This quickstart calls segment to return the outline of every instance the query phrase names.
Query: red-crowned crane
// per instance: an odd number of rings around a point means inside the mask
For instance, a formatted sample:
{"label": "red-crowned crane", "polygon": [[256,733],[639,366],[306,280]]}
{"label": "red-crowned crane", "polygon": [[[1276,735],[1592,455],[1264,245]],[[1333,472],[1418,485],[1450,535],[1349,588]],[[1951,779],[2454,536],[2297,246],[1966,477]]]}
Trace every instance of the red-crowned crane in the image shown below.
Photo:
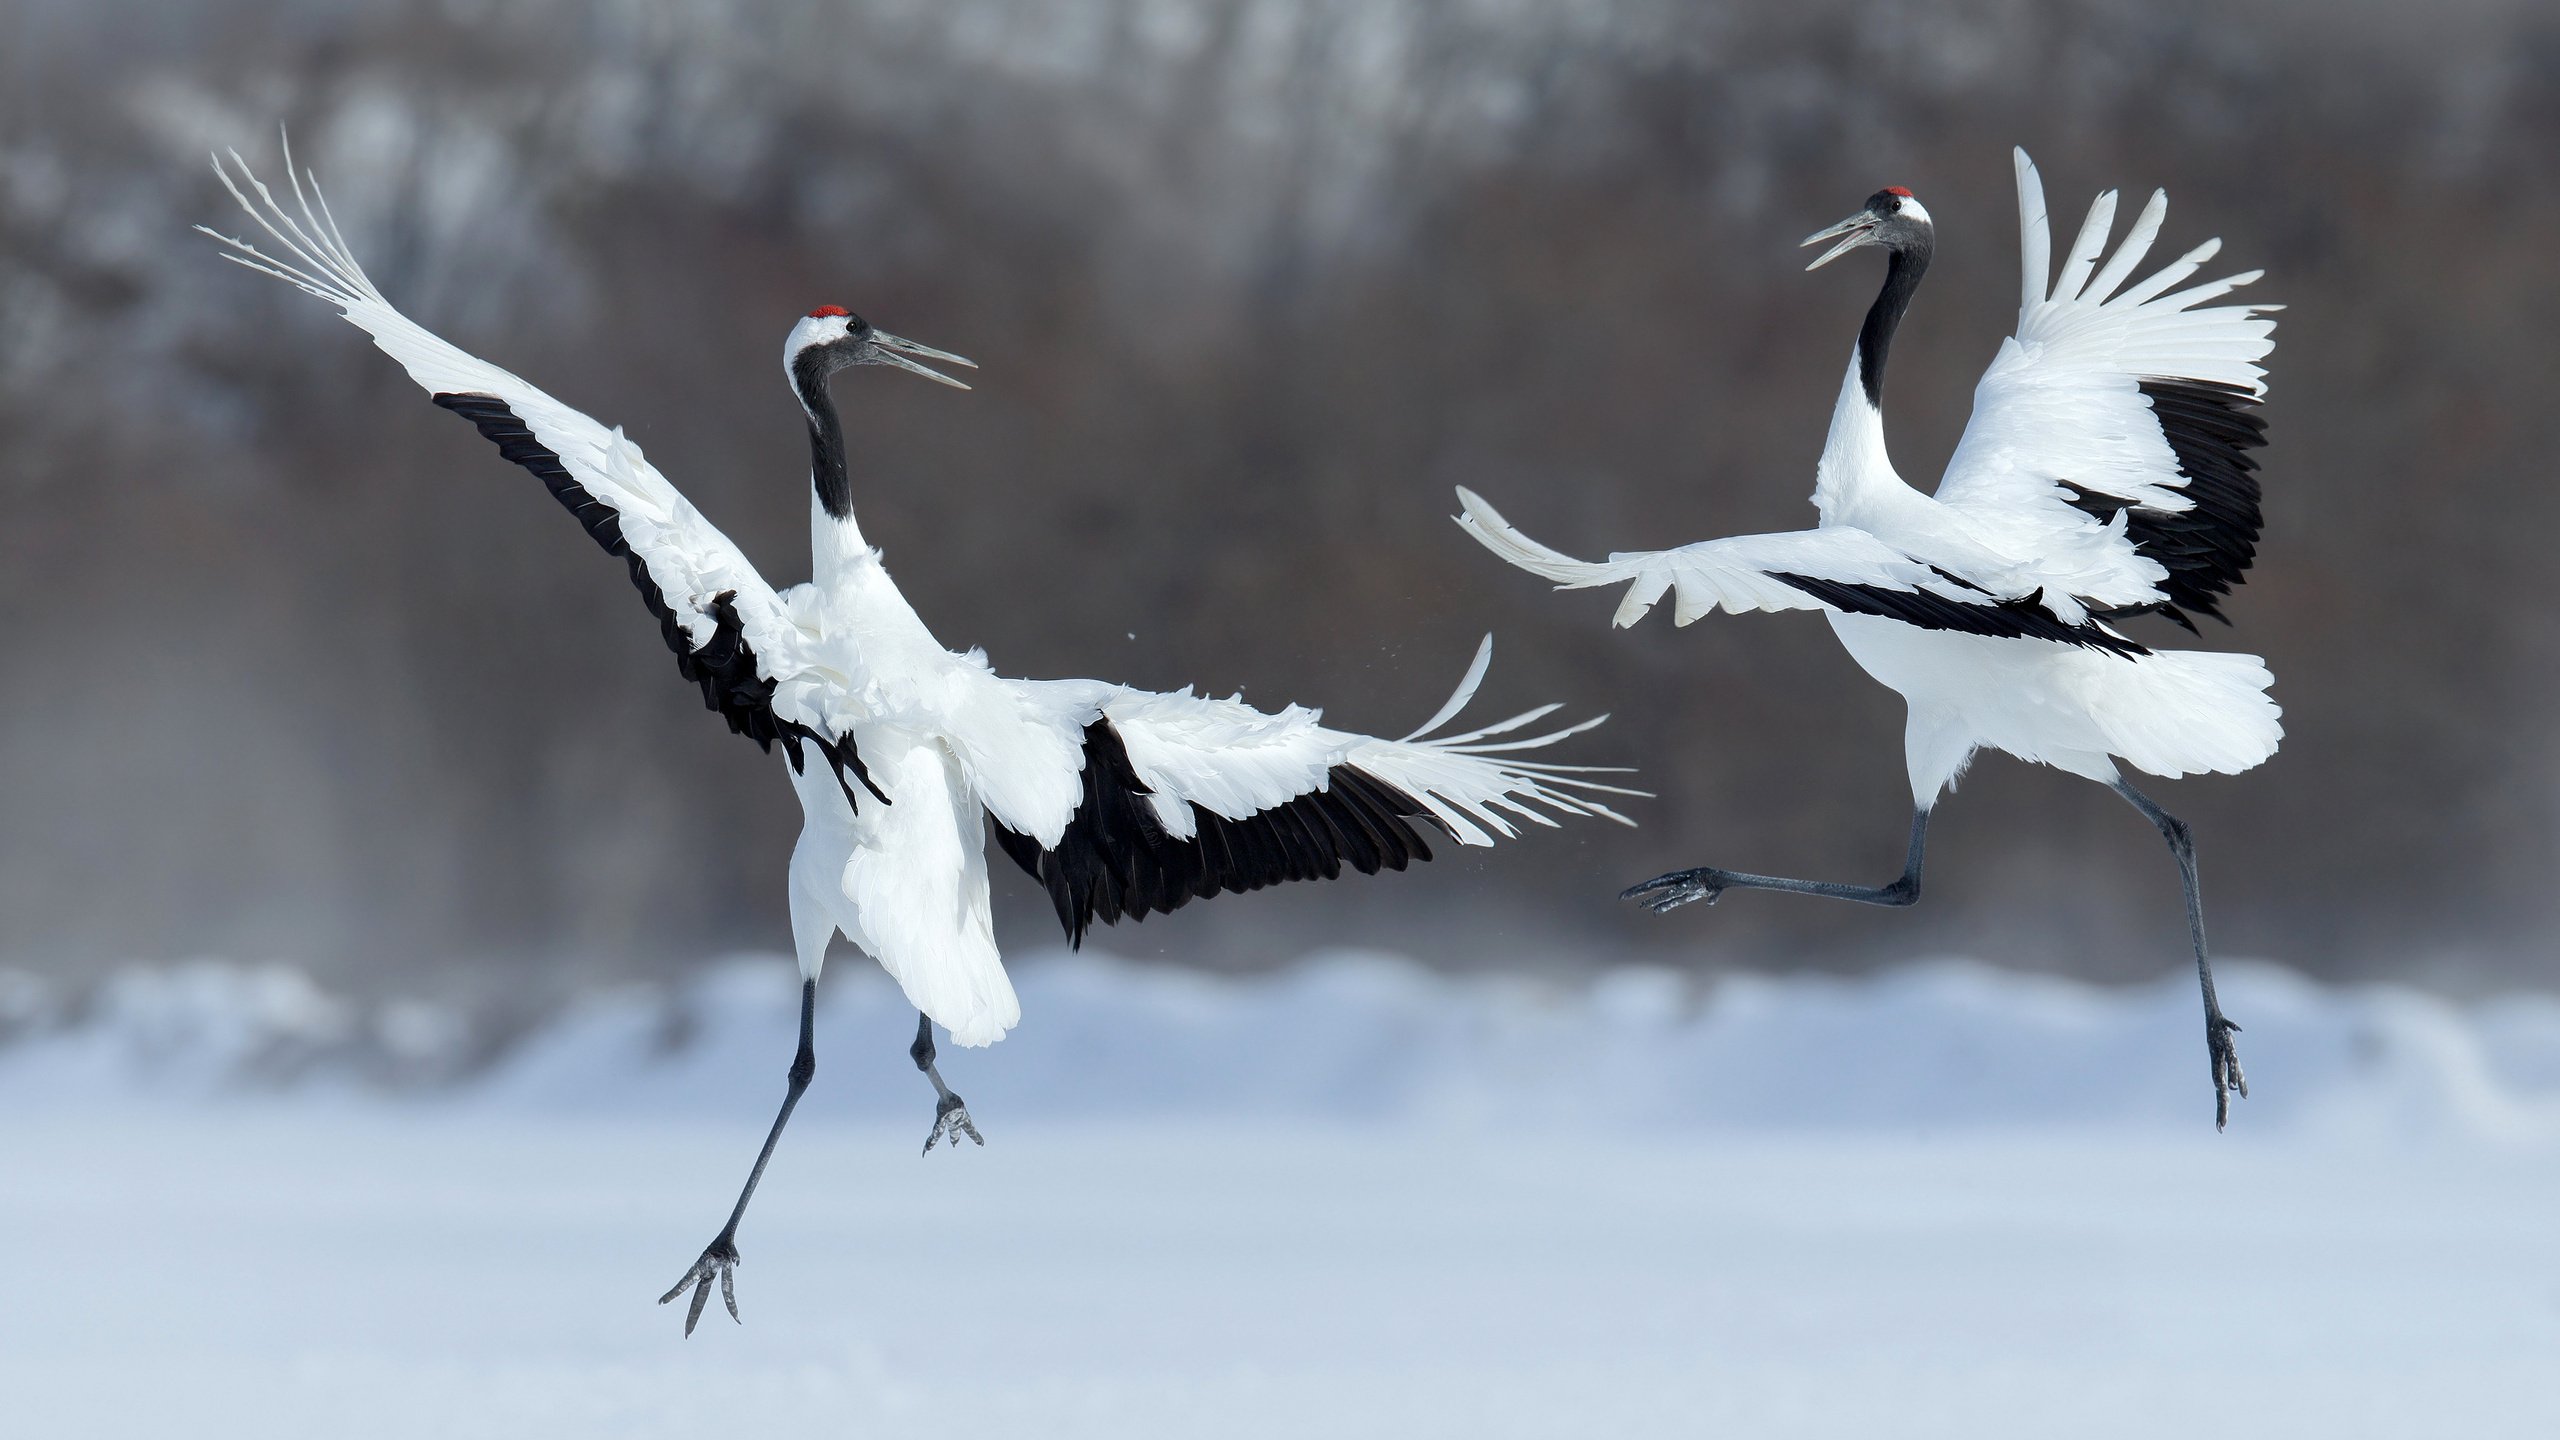
{"label": "red-crowned crane", "polygon": [[1575,768],[1515,758],[1601,723],[1521,737],[1553,704],[1470,732],[1429,739],[1469,702],[1490,660],[1490,636],[1448,704],[1413,735],[1391,741],[1329,728],[1307,707],[1267,713],[1233,699],[1146,692],[1096,680],[1028,681],[997,676],[980,652],[951,653],[928,632],[856,525],[847,439],[828,381],[846,367],[886,364],[967,389],[923,362],[972,363],[882,331],[839,305],[819,306],[791,327],[781,358],[810,435],[813,582],[778,590],[649,463],[630,439],[430,333],[394,309],[360,269],[310,177],[294,174],[290,210],[233,153],[222,183],[288,259],[207,229],[233,259],[333,304],[432,395],[535,475],[628,570],[688,679],[737,734],[782,751],[806,818],[788,872],[789,913],[801,976],[799,1040],[781,1107],[726,1224],[661,1304],[693,1290],[684,1328],[692,1334],[715,1279],[733,1319],[736,1228],[813,1069],[812,1010],[827,947],[839,932],[879,961],[920,1013],[911,1055],[939,1096],[926,1146],[979,1132],[935,1067],[934,1024],[963,1046],[990,1045],[1017,1023],[1020,1008],[995,944],[984,849],[990,827],[1003,851],[1044,886],[1072,943],[1092,925],[1171,912],[1194,899],[1430,859],[1426,830],[1478,847],[1514,834],[1513,818],[1555,824],[1541,809],[1622,820],[1592,795],[1621,792]]}
{"label": "red-crowned crane", "polygon": [[2244,772],[2270,757],[2282,737],[2268,669],[2257,656],[2149,648],[2117,628],[2128,617],[2156,613],[2194,632],[2190,614],[2212,616],[2252,562],[2261,522],[2255,459],[2275,306],[2206,304],[2260,277],[2255,271],[2179,289],[2220,247],[2211,240],[2122,292],[2161,230],[2167,196],[2156,191],[2109,256],[2117,194],[2099,195],[2055,277],[2039,173],[2022,150],[2015,154],[2024,253],[2019,324],[1977,386],[1972,416],[1934,496],[1906,484],[1888,459],[1880,403],[1888,347],[1933,254],[1933,223],[1908,188],[1889,187],[1803,244],[1837,241],[1808,270],[1864,246],[1887,252],[1885,281],[1860,330],[1817,468],[1815,530],[1728,538],[1584,563],[1530,539],[1465,488],[1459,523],[1499,556],[1566,589],[1629,584],[1615,623],[1630,626],[1670,593],[1679,626],[1714,611],[1819,609],[1860,668],[1907,699],[1906,760],[1914,807],[1903,874],[1876,888],[1693,867],[1659,876],[1624,892],[1660,913],[1734,889],[1768,889],[1901,907],[1918,899],[1929,810],[1982,746],[2107,784],[2158,828],[2178,862],[2202,996],[2217,1129],[2247,1085],[2212,982],[2190,829],[2124,780],[2116,762],[2159,776]]}

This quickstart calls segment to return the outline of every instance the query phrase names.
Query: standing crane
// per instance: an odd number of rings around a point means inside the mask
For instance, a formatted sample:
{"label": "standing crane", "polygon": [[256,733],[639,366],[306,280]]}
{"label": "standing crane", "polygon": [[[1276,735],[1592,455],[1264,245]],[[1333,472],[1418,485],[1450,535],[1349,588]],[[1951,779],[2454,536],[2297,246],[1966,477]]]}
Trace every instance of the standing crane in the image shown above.
{"label": "standing crane", "polygon": [[2191,830],[2123,779],[2117,761],[2155,776],[2245,772],[2274,754],[2282,734],[2267,667],[2257,656],[2148,648],[2117,628],[2129,617],[2156,613],[2194,633],[2193,613],[2226,621],[2219,603],[2251,565],[2262,522],[2255,459],[2275,305],[2206,305],[2261,276],[2254,271],[2179,289],[2220,247],[2211,240],[2118,294],[2159,235],[2168,202],[2156,191],[2110,257],[2117,194],[2099,195],[2055,277],[2038,171],[2022,149],[2016,153],[2024,280],[2018,325],[1976,387],[1974,411],[1934,496],[1901,479],[1887,456],[1880,401],[1889,345],[1934,252],[1933,222],[1908,188],[1888,187],[1802,244],[1836,241],[1808,270],[1864,247],[1886,252],[1885,281],[1859,332],[1816,471],[1814,530],[1727,538],[1585,563],[1530,539],[1463,487],[1459,523],[1502,559],[1569,589],[1628,584],[1614,623],[1630,626],[1670,593],[1678,626],[1715,611],[1820,610],[1858,666],[1908,701],[1905,753],[1914,807],[1902,875],[1873,888],[1697,867],[1664,874],[1623,892],[1659,913],[1738,889],[1775,890],[1898,907],[1918,900],[1930,808],[1983,746],[2106,784],[2157,827],[2178,863],[2202,997],[2217,1129],[2247,1084],[2213,986]]}
{"label": "standing crane", "polygon": [[813,1011],[827,947],[839,932],[882,964],[920,1014],[911,1056],[938,1096],[928,1141],[984,1140],[936,1067],[935,1024],[962,1046],[990,1045],[1021,1016],[994,938],[985,855],[986,833],[1045,889],[1072,944],[1093,925],[1174,911],[1194,899],[1429,860],[1428,830],[1474,847],[1515,835],[1514,819],[1554,826],[1546,811],[1620,820],[1596,795],[1637,793],[1587,778],[1593,769],[1516,758],[1597,726],[1605,715],[1545,734],[1518,734],[1559,707],[1551,704],[1474,731],[1428,739],[1466,707],[1491,661],[1488,636],[1450,701],[1414,734],[1392,741],[1330,728],[1301,705],[1270,714],[1230,699],[1142,691],[1098,680],[1027,681],[997,676],[981,653],[945,650],[907,602],[855,521],[850,456],[829,379],[851,366],[888,365],[966,390],[926,361],[975,368],[970,361],[882,331],[840,305],[818,306],[790,328],[782,360],[810,436],[813,581],[778,590],[624,436],[432,334],[393,308],[358,266],[311,177],[291,169],[291,211],[233,154],[214,166],[228,191],[289,259],[204,227],[233,260],[331,303],[434,397],[538,478],[608,553],[622,560],[688,679],[735,733],[783,754],[805,818],[788,870],[789,915],[801,979],[798,1045],[781,1105],[727,1222],[661,1304],[692,1290],[684,1328],[691,1335],[715,1280],[735,1320],[736,1229],[814,1068]]}

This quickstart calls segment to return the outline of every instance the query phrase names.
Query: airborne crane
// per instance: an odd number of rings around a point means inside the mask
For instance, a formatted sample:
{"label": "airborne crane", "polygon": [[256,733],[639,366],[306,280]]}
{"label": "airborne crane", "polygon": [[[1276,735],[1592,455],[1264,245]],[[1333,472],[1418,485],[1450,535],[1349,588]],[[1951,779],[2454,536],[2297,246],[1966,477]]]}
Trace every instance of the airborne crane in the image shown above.
{"label": "airborne crane", "polygon": [[715,1281],[734,1320],[735,1233],[790,1115],[814,1074],[813,1008],[827,947],[839,932],[880,962],[920,1013],[911,1055],[938,1095],[928,1141],[980,1138],[962,1101],[937,1074],[934,1025],[965,1047],[998,1041],[1021,1014],[994,939],[985,853],[987,834],[1046,890],[1071,943],[1092,925],[1174,911],[1193,899],[1429,860],[1428,831],[1477,847],[1557,813],[1618,819],[1596,795],[1637,793],[1588,778],[1595,770],[1516,758],[1597,726],[1605,716],[1539,735],[1519,733],[1561,707],[1550,705],[1464,733],[1431,738],[1469,703],[1491,660],[1488,636],[1451,700],[1414,734],[1391,741],[1329,728],[1302,705],[1268,713],[1230,699],[1142,691],[1097,680],[1028,681],[997,676],[981,653],[947,651],[908,604],[855,521],[850,456],[829,380],[847,367],[884,364],[967,390],[926,361],[974,368],[970,361],[882,331],[840,305],[818,306],[790,328],[782,360],[810,436],[813,581],[778,590],[624,436],[420,327],[387,302],[355,261],[312,177],[292,170],[290,210],[233,154],[215,172],[287,259],[203,227],[235,260],[334,305],[433,396],[537,477],[608,553],[623,560],[687,678],[738,735],[783,752],[805,819],[788,871],[789,914],[801,980],[798,1044],[781,1106],[727,1222],[661,1304],[692,1290],[684,1328],[691,1335]]}
{"label": "airborne crane", "polygon": [[1918,900],[1930,808],[1983,746],[2108,785],[2160,831],[2178,864],[2202,998],[2218,1129],[2247,1084],[2213,984],[2191,830],[2124,779],[2117,762],[2156,776],[2245,772],[2274,754],[2282,734],[2267,667],[2257,656],[2149,648],[2124,634],[2120,621],[2156,613],[2194,633],[2193,614],[2225,621],[2219,604],[2252,563],[2262,520],[2253,449],[2264,443],[2262,360],[2273,350],[2271,305],[2208,305],[2262,275],[2256,270],[2180,289],[2220,248],[2211,240],[2128,288],[2166,218],[2166,192],[2155,192],[2109,256],[2117,193],[2099,195],[2055,277],[2039,172],[2016,150],[2024,274],[2018,324],[1977,386],[1972,417],[1933,496],[1906,484],[1887,457],[1880,398],[1890,343],[1934,252],[1934,224],[1910,189],[1890,186],[1803,245],[1835,241],[1808,270],[1864,247],[1886,251],[1886,276],[1855,343],[1816,473],[1817,527],[1581,561],[1530,539],[1463,487],[1459,524],[1506,561],[1572,589],[1628,584],[1614,623],[1631,626],[1668,593],[1678,626],[1715,611],[1820,610],[1857,665],[1908,701],[1905,754],[1914,807],[1902,875],[1881,887],[1812,881],[1700,867],[1666,873],[1623,892],[1659,913],[1738,889],[1775,890],[1898,907]]}

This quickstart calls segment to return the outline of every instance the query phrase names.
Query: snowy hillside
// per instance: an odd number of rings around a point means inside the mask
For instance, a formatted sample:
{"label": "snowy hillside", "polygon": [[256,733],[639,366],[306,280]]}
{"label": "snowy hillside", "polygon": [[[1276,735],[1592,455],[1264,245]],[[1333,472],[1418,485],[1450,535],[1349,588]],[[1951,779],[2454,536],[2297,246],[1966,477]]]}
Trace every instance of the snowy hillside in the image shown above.
{"label": "snowy hillside", "polygon": [[2548,1359],[2560,1342],[2560,1006],[2324,990],[2266,967],[2232,966],[2225,1000],[2245,1024],[2256,1095],[2216,1137],[2187,982],[2114,993],[1941,964],[1862,981],[1734,979],[1695,993],[1664,974],[1620,974],[1588,988],[1435,978],[1394,961],[1340,955],[1251,982],[1053,957],[1023,966],[1026,1025],[1003,1046],[945,1056],[988,1146],[919,1158],[930,1093],[903,1061],[909,1014],[866,968],[842,965],[823,1019],[818,1079],[742,1231],[741,1328],[713,1311],[692,1341],[654,1300],[716,1227],[775,1098],[790,1039],[791,976],[780,961],[730,968],[687,995],[604,998],[471,1081],[384,1087],[391,1068],[432,1074],[463,1038],[456,1019],[417,1005],[360,1013],[289,976],[207,966],[125,979],[77,1016],[31,982],[0,987],[0,1226],[23,1245],[16,1303],[0,1310],[0,1387],[12,1436],[631,1437],[775,1433],[1078,1437],[2075,1436],[2373,1437],[2554,1434],[2560,1406]]}
{"label": "snowy hillside", "polygon": [[[2096,1127],[2190,1133],[2211,1116],[2192,980],[2177,974],[2137,989],[2106,989],[1943,961],[1860,979],[1736,976],[1695,983],[1666,971],[1622,970],[1592,983],[1438,976],[1388,956],[1336,951],[1267,977],[1232,979],[1054,951],[1017,965],[1026,1022],[997,1048],[949,1053],[947,1071],[981,1116],[1002,1129],[1159,1117],[1616,1132]],[[33,978],[1,976],[0,1100],[29,1107],[397,1092],[410,1104],[554,1113],[721,1117],[769,1105],[791,1046],[797,978],[785,958],[742,958],[684,989],[609,991],[456,1080],[468,1028],[460,1016],[411,1000],[364,1008],[325,994],[292,971],[207,964],[128,972],[76,1010]],[[2467,1006],[2397,988],[2324,988],[2272,967],[2230,964],[2223,985],[2256,1089],[2234,1120],[2245,1134],[2560,1142],[2560,1000],[2525,995]],[[839,1118],[903,1122],[923,1107],[904,1052],[914,1017],[879,971],[855,958],[836,964],[821,992],[819,1106]]]}

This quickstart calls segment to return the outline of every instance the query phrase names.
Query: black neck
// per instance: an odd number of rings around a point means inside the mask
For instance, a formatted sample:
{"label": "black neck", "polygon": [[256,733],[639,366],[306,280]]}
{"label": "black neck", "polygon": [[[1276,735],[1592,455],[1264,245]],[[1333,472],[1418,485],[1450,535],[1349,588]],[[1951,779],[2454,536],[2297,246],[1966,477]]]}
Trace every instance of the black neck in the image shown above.
{"label": "black neck", "polygon": [[793,363],[792,384],[808,416],[812,456],[812,483],[821,506],[829,516],[841,520],[851,517],[852,501],[846,449],[841,421],[829,392],[826,356],[815,346]]}
{"label": "black neck", "polygon": [[1870,405],[1880,409],[1883,375],[1892,338],[1931,260],[1934,244],[1925,231],[1915,239],[1893,247],[1883,288],[1867,314],[1859,336],[1860,384]]}

